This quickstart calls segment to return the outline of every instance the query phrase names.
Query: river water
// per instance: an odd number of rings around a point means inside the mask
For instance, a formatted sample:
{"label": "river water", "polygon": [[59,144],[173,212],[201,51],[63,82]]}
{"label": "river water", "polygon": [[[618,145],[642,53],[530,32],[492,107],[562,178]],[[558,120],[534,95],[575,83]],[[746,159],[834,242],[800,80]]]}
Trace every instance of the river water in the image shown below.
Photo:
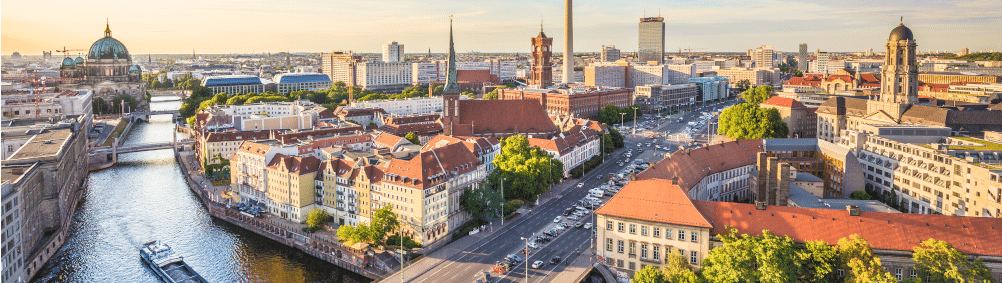
{"label": "river water", "polygon": [[[90,173],[87,179],[88,188],[76,213],[66,242],[35,277],[36,282],[161,282],[141,261],[138,252],[139,245],[154,240],[161,240],[169,244],[185,261],[210,282],[369,282],[366,278],[210,216],[194,194],[190,191],[170,150],[158,150],[119,155],[119,162],[114,167]],[[126,144],[170,141],[174,132],[169,116],[154,116],[150,122],[137,124],[125,140]],[[180,101],[154,101],[151,105],[152,110],[180,108]]]}

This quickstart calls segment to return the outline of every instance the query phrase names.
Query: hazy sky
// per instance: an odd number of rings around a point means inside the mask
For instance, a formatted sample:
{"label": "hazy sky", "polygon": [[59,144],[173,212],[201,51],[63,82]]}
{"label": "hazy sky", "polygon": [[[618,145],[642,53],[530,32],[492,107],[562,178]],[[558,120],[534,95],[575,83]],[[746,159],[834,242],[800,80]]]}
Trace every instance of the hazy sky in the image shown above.
{"label": "hazy sky", "polygon": [[[132,54],[163,53],[203,53],[316,52],[351,50],[358,52],[380,52],[382,44],[393,40],[404,44],[406,53],[445,52],[448,44],[448,17],[454,14],[457,51],[502,52],[529,52],[531,37],[537,35],[542,18],[546,34],[555,38],[554,50],[563,50],[563,2],[558,0],[405,1],[211,0],[134,1],[5,0],[0,2],[2,53],[40,54],[42,50],[85,49],[102,36],[106,18],[110,19],[113,36],[123,42]],[[698,51],[743,51],[763,44],[774,46],[777,51],[796,52],[798,43],[807,43],[810,50],[861,51],[870,48],[880,51],[889,33],[898,23],[900,15],[914,32],[920,50],[959,50],[965,46],[973,50],[1002,50],[1002,0],[927,1],[899,0],[689,0],[679,1],[579,0],[574,3],[575,52],[597,52],[602,45],[615,45],[626,53],[636,51],[639,17],[661,14],[666,22],[666,50],[673,52],[690,46]]]}

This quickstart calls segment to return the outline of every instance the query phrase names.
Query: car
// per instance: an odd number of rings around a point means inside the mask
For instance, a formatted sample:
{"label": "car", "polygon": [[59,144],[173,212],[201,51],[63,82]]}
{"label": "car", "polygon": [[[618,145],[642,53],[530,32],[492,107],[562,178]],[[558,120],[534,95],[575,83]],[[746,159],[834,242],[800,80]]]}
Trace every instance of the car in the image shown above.
{"label": "car", "polygon": [[525,248],[520,251],[524,254],[531,254],[531,249],[527,249]]}
{"label": "car", "polygon": [[601,180],[602,178],[602,176],[601,175],[597,175],[596,178],[596,179]]}
{"label": "car", "polygon": [[568,216],[567,219],[570,220],[575,220],[579,217],[576,215],[570,215],[572,216]]}
{"label": "car", "polygon": [[536,243],[532,242],[531,242],[527,244],[528,248],[533,249],[538,249],[539,247]]}
{"label": "car", "polygon": [[620,167],[624,166],[625,165],[621,162],[618,163]]}
{"label": "car", "polygon": [[550,264],[556,264],[560,262],[562,260],[560,256],[555,256],[550,260]]}
{"label": "car", "polygon": [[540,268],[544,266],[544,262],[543,261],[539,261],[537,260],[532,264],[532,268]]}
{"label": "car", "polygon": [[583,227],[585,229],[590,229],[592,228],[592,224],[590,223],[585,223]]}
{"label": "car", "polygon": [[493,283],[493,281],[489,274],[484,272],[485,271],[479,271],[474,277],[474,282],[479,283]]}
{"label": "car", "polygon": [[574,225],[576,229],[577,228],[581,228],[583,227],[583,223],[579,222]]}
{"label": "car", "polygon": [[559,223],[561,220],[561,216],[558,216],[554,218],[553,222],[555,223]]}
{"label": "car", "polygon": [[518,263],[523,261],[522,258],[515,254],[510,254],[509,256],[514,262]]}
{"label": "car", "polygon": [[584,186],[584,183],[578,183],[577,187],[580,188]]}

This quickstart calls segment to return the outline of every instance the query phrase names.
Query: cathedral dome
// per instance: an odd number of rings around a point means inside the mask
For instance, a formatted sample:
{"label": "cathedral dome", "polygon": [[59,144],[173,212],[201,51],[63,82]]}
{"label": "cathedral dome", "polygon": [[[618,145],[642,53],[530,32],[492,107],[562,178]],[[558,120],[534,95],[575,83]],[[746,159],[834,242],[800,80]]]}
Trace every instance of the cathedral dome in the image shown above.
{"label": "cathedral dome", "polygon": [[124,45],[119,41],[109,36],[107,36],[98,40],[92,45],[88,54],[88,59],[130,59],[129,53]]}
{"label": "cathedral dome", "polygon": [[889,37],[889,41],[910,40],[914,40],[914,38],[911,30],[907,27],[900,23],[896,28],[892,30]]}
{"label": "cathedral dome", "polygon": [[83,58],[78,56],[75,60],[74,59],[75,64],[80,64],[84,62],[84,59]]}
{"label": "cathedral dome", "polygon": [[62,60],[62,66],[71,66],[75,65],[75,63],[74,59],[67,57]]}
{"label": "cathedral dome", "polygon": [[88,54],[88,59],[131,59],[131,58],[125,46],[119,41],[111,36],[110,26],[106,26],[106,30],[104,32],[105,36],[97,41],[92,45]]}

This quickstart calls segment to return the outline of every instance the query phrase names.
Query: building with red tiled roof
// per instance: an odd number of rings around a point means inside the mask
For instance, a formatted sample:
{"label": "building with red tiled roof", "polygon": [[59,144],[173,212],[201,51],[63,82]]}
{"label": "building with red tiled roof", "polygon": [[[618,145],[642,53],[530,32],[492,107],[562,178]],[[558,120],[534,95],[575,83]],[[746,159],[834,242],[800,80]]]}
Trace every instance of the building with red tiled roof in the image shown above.
{"label": "building with red tiled roof", "polygon": [[599,132],[593,130],[589,128],[583,128],[577,125],[572,132],[565,132],[553,137],[549,139],[528,138],[529,145],[538,147],[555,157],[558,160],[562,162],[565,176],[569,176],[571,171],[576,167],[580,166],[592,158],[599,155],[600,145]]}
{"label": "building with red tiled roof", "polygon": [[569,87],[559,88],[533,89],[529,88],[509,89],[500,89],[498,93],[498,99],[505,100],[534,100],[541,104],[547,113],[555,115],[569,116],[580,118],[593,119],[597,118],[600,110],[610,104],[625,108],[634,104],[634,96],[633,89],[624,88],[573,85]]}
{"label": "building with red tiled roof", "polygon": [[302,157],[290,156],[282,154],[276,154],[266,167],[267,195],[267,208],[269,213],[278,217],[299,223],[305,222],[307,214],[315,207],[315,184],[316,175],[320,168],[320,160],[313,156]]}
{"label": "building with red tiled roof", "polygon": [[728,142],[691,149],[684,149],[676,151],[654,165],[637,175],[637,179],[645,180],[650,179],[657,179],[676,180],[679,187],[692,199],[709,200],[736,200],[749,198],[752,194],[748,190],[750,173],[754,170],[758,152],[764,151],[761,138]]}
{"label": "building with red tiled roof", "polygon": [[442,125],[435,122],[427,122],[423,123],[397,124],[386,124],[378,128],[378,131],[399,136],[405,136],[410,133],[414,133],[420,138],[421,142],[425,142],[429,139],[443,132]]}
{"label": "building with red tiled roof", "polygon": [[868,90],[880,88],[881,81],[879,73],[863,73],[848,69],[842,69],[830,74],[805,74],[801,77],[791,77],[788,81],[783,84],[783,89],[787,91],[804,92],[822,92],[832,94],[838,93],[842,91],[863,90]]}
{"label": "building with red tiled roof", "polygon": [[816,134],[816,130],[817,118],[815,114],[815,108],[810,108],[791,98],[774,96],[761,103],[759,106],[763,108],[772,108],[777,109],[784,123],[785,121],[789,129],[788,137],[793,138],[814,138]]}
{"label": "building with red tiled roof", "polygon": [[444,111],[443,118],[455,112],[456,116],[450,120],[445,119],[439,120],[443,127],[443,134],[455,136],[474,136],[502,138],[518,134],[534,137],[548,138],[559,133],[559,129],[555,126],[542,106],[537,101],[531,100],[457,100],[458,108],[457,112]]}
{"label": "building with red tiled roof", "polygon": [[715,227],[693,204],[689,198],[677,184],[668,180],[654,179],[633,181],[625,186],[605,204],[596,211],[597,245],[596,252],[607,266],[630,275],[647,265],[659,268],[665,264],[668,256],[672,254],[679,254],[694,266],[699,267],[710,250],[711,231]]}
{"label": "building with red tiled roof", "polygon": [[921,242],[930,239],[945,241],[964,254],[983,260],[996,281],[1002,279],[1002,247],[995,243],[1002,241],[1002,224],[995,218],[893,213],[862,211],[857,207],[848,206],[845,210],[809,208],[695,200],[689,200],[679,187],[667,180],[632,181],[596,212],[598,233],[597,253],[606,265],[631,276],[644,265],[661,266],[667,253],[681,254],[697,269],[711,248],[722,244],[718,235],[730,233],[732,228],[739,234],[760,235],[767,230],[778,236],[787,236],[799,243],[810,241],[821,241],[835,246],[839,239],[857,235],[863,238],[873,247],[873,255],[881,259],[883,267],[893,274],[911,275],[915,267],[911,253]]}

